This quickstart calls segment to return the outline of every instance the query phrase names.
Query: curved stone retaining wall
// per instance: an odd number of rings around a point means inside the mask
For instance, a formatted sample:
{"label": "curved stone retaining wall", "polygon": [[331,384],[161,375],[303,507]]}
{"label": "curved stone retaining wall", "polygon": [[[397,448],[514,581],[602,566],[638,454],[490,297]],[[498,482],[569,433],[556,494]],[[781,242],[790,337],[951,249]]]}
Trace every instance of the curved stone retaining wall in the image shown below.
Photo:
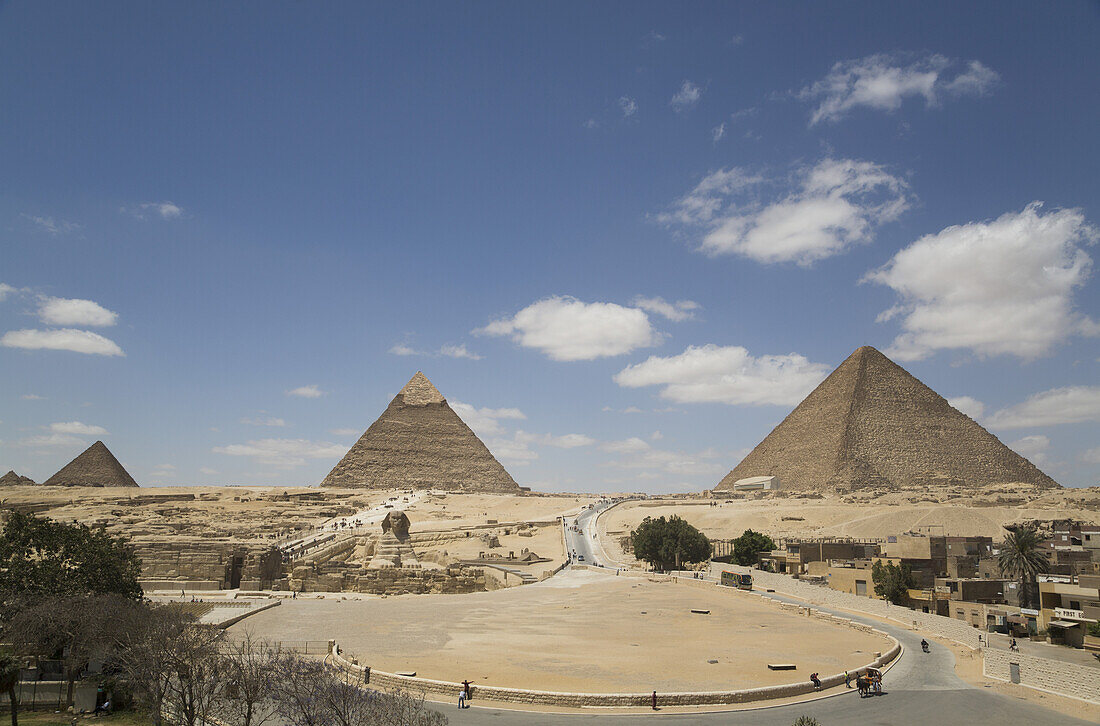
{"label": "curved stone retaining wall", "polygon": [[[530,690],[471,684],[471,698],[491,701],[565,707],[646,707],[652,704],[652,693],[576,693]],[[330,654],[333,664],[339,669],[352,674],[357,680],[382,689],[401,689],[414,693],[440,697],[444,700],[455,700],[463,685],[459,683],[405,676],[371,669],[368,682],[366,678],[366,668],[342,654],[336,641],[330,641]],[[713,705],[737,704],[783,698],[811,693],[815,690],[809,681],[747,689],[724,691],[659,693],[657,702],[663,706]],[[815,611],[817,617],[823,617],[835,623],[879,634],[888,639],[893,647],[869,664],[850,673],[864,673],[868,668],[881,668],[899,656],[902,649],[900,644],[888,633],[857,623]],[[823,689],[840,685],[845,681],[842,673],[821,678]]]}

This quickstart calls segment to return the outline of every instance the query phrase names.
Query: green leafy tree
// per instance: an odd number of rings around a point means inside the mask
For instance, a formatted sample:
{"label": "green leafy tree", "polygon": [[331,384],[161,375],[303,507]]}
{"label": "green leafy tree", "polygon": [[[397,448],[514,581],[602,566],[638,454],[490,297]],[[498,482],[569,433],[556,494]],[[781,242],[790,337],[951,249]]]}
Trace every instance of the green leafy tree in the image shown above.
{"label": "green leafy tree", "polygon": [[1015,579],[1020,583],[1020,607],[1031,607],[1036,595],[1036,576],[1050,568],[1048,556],[1040,549],[1042,541],[1035,527],[1015,526],[1006,526],[1007,534],[1001,546],[998,561],[1002,576]]}
{"label": "green leafy tree", "polygon": [[879,560],[874,563],[872,570],[872,577],[875,594],[897,605],[905,604],[908,596],[907,590],[914,587],[915,583],[909,565],[905,564],[897,565]]}
{"label": "green leafy tree", "polygon": [[710,556],[711,548],[709,540],[696,528],[681,518],[674,515],[666,519],[662,517],[654,519],[647,516],[631,534],[631,540],[636,557],[651,564],[656,568],[665,569],[672,567],[679,569],[682,564],[706,561]]}
{"label": "green leafy tree", "polygon": [[733,558],[740,566],[752,566],[756,564],[760,553],[777,549],[774,541],[766,535],[748,529],[744,531],[742,535],[733,541]]}
{"label": "green leafy tree", "polygon": [[0,537],[0,619],[7,621],[18,611],[50,597],[72,597],[85,595],[115,593],[129,599],[141,599],[142,591],[137,581],[140,571],[140,561],[125,540],[113,537],[101,529],[93,529],[81,524],[66,524],[14,511],[8,520]]}

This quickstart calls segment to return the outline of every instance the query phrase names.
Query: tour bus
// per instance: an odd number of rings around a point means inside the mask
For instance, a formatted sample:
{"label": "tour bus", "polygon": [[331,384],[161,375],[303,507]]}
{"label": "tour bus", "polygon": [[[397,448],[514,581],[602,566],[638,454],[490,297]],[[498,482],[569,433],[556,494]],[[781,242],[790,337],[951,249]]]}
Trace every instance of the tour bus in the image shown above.
{"label": "tour bus", "polygon": [[743,574],[727,571],[723,571],[721,575],[720,584],[725,586],[734,587],[744,590],[752,590],[752,576],[749,574]]}

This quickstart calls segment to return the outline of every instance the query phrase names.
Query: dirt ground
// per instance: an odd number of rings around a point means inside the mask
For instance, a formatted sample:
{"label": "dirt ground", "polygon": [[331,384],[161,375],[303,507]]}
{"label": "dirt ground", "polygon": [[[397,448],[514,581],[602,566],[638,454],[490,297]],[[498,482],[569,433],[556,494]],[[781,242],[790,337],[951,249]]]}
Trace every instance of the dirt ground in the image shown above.
{"label": "dirt ground", "polygon": [[[575,571],[540,584],[461,596],[412,596],[356,601],[335,599],[291,601],[242,621],[231,632],[249,631],[271,639],[302,640],[338,639],[342,647],[361,662],[384,671],[415,671],[421,677],[532,689],[589,692],[712,690],[754,687],[807,679],[811,672],[830,674],[864,665],[890,646],[882,637],[789,614],[746,593],[656,582],[589,571]],[[766,663],[796,663],[797,671],[769,671]],[[709,614],[691,614],[692,608],[710,610]]]}

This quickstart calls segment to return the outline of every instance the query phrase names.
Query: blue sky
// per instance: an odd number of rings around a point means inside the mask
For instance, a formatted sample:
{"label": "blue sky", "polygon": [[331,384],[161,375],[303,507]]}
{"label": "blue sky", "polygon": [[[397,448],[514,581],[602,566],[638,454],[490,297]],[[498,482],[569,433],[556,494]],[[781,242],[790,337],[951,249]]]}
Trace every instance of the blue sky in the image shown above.
{"label": "blue sky", "polygon": [[1100,12],[1095,3],[860,4],[596,3],[217,4],[8,2],[0,7],[0,465],[42,480],[100,437],[142,484],[316,484],[417,369],[424,371],[521,483],[545,490],[695,491],[712,486],[833,368],[860,344],[875,345],[1068,487],[1100,482],[1100,294],[1096,280]]}

